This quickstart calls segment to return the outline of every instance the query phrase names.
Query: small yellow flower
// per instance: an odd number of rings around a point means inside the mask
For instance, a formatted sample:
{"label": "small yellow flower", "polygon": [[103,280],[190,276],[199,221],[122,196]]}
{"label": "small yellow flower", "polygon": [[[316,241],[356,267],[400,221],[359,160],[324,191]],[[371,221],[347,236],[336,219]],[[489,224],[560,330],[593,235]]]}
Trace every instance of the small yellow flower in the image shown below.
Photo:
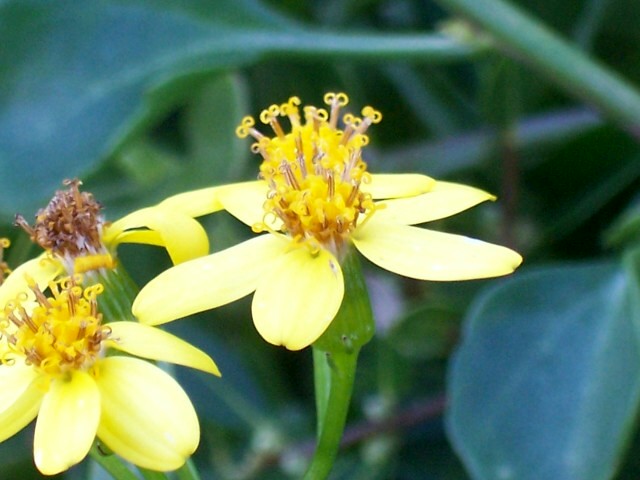
{"label": "small yellow flower", "polygon": [[48,205],[37,212],[35,223],[32,227],[22,215],[16,215],[16,225],[20,226],[30,235],[31,239],[45,250],[44,254],[22,265],[13,278],[15,288],[5,294],[0,290],[0,302],[26,288],[25,275],[34,279],[41,286],[45,286],[58,275],[63,272],[70,275],[114,268],[117,264],[116,249],[120,243],[141,243],[165,247],[174,263],[179,263],[208,253],[209,245],[206,233],[200,224],[192,218],[168,206],[163,208],[151,207],[136,211],[112,223],[106,222],[101,212],[102,207],[89,192],[80,192],[81,182],[76,179],[63,182],[69,189],[57,191]]}
{"label": "small yellow flower", "polygon": [[[239,136],[256,138],[251,150],[262,157],[259,180],[189,192],[169,198],[160,204],[196,216],[225,209],[258,232],[268,232],[226,250],[173,267],[152,280],[140,293],[133,305],[133,312],[142,322],[155,325],[228,303],[253,292],[252,313],[256,328],[268,342],[295,350],[310,345],[323,333],[338,311],[345,293],[340,262],[352,245],[370,261],[392,272],[415,279],[445,281],[492,277],[511,273],[522,261],[521,256],[510,249],[466,237],[419,228],[414,225],[451,216],[495,197],[479,189],[415,174],[370,174],[361,152],[368,143],[367,128],[381,120],[381,114],[370,107],[364,107],[361,118],[348,114],[342,116],[343,129],[339,127],[340,111],[348,102],[347,95],[330,93],[324,97],[329,110],[308,106],[304,108],[302,122],[297,97],[263,111],[259,118],[276,132],[272,139],[254,128],[254,119],[246,116],[237,131]],[[292,131],[285,132],[278,117],[288,117]]]}
{"label": "small yellow flower", "polygon": [[[10,438],[37,417],[34,441],[34,457],[37,468],[46,476],[59,473],[80,462],[87,454],[96,436],[113,451],[134,464],[154,470],[167,471],[179,468],[195,450],[199,441],[199,424],[190,400],[174,379],[153,364],[132,356],[176,363],[219,375],[216,365],[206,354],[181,339],[155,328],[134,322],[120,321],[104,324],[96,301],[103,289],[101,283],[82,288],[78,279],[67,278],[50,283],[48,296],[32,281],[29,290],[0,305],[0,441]],[[128,356],[112,354],[119,351]]]}

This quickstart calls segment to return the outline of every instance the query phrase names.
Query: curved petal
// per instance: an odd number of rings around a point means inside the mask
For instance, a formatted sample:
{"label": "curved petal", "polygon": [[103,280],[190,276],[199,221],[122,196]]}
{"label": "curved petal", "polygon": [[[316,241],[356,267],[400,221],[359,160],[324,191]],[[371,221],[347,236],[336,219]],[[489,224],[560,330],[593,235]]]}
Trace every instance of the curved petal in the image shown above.
{"label": "curved petal", "polygon": [[255,326],[262,337],[267,341],[275,345],[282,345],[291,350],[299,350],[311,344],[324,332],[339,310],[344,293],[344,284],[342,271],[338,262],[332,254],[325,250],[321,250],[316,254],[311,254],[307,248],[301,247],[294,249],[279,259],[267,275],[262,278],[258,286],[252,302],[252,313]]}
{"label": "curved petal", "polygon": [[9,301],[15,299],[18,294],[25,293],[32,297],[32,293],[28,287],[28,278],[33,279],[40,288],[44,290],[50,281],[54,279],[63,269],[61,263],[49,257],[45,254],[39,255],[39,257],[29,260],[18,267],[7,277],[0,287],[0,309]]}
{"label": "curved petal", "polygon": [[151,230],[130,230],[122,232],[118,236],[118,243],[134,243],[164,247],[164,243],[162,237],[158,232]]}
{"label": "curved petal", "polygon": [[199,312],[217,307],[231,302],[248,295],[255,290],[259,278],[271,265],[273,259],[285,252],[289,245],[288,241],[275,235],[268,234],[256,237],[237,245],[211,255],[184,263],[168,269],[149,282],[139,293],[133,304],[133,313],[143,324],[158,325]]}
{"label": "curved petal", "polygon": [[425,175],[419,174],[371,174],[371,181],[368,183],[362,183],[361,190],[371,194],[374,199],[383,199],[409,197],[421,194],[430,191],[436,183],[434,179]]}
{"label": "curved petal", "polygon": [[34,459],[37,467],[44,475],[53,475],[61,472],[80,462],[87,454],[95,437],[100,417],[100,394],[95,381],[88,373],[80,371],[72,371],[69,378],[54,379],[51,383],[49,391],[45,394],[36,423],[34,442]]}
{"label": "curved petal", "polygon": [[[110,225],[104,235],[104,241],[112,247],[131,237],[122,234],[128,230],[144,228],[151,229],[159,234],[161,240],[172,260],[176,264],[208,254],[209,246],[207,234],[199,222],[181,212],[169,208],[151,207],[133,212]],[[152,236],[150,239],[152,244],[156,244],[157,238]]]}
{"label": "curved petal", "polygon": [[425,280],[448,281],[493,277],[511,273],[518,267],[522,260],[521,256],[508,248],[457,235],[437,232],[420,228],[377,221],[375,217],[365,225],[356,231],[352,239],[358,250],[369,260],[379,266],[390,271],[407,277]]}
{"label": "curved petal", "polygon": [[205,353],[187,342],[169,333],[147,325],[128,321],[110,322],[108,326],[111,330],[111,334],[108,340],[108,346],[136,356],[156,360],[169,362],[201,370],[219,376],[220,372],[213,360]]}
{"label": "curved petal", "polygon": [[[21,430],[31,422],[37,415],[45,392],[37,375],[33,375],[29,384],[24,388],[22,388],[22,381],[16,378],[12,379],[14,383],[3,384],[3,389],[15,387],[22,390],[14,397],[12,403],[10,398],[4,397],[5,404],[3,409],[0,413],[0,442],[9,438]],[[33,368],[29,368],[30,372],[35,372]]]}
{"label": "curved petal", "polygon": [[265,217],[265,212],[263,206],[267,198],[268,188],[267,183],[261,180],[256,181],[246,182],[224,186],[219,193],[220,200],[226,210],[248,226],[252,226],[258,223],[267,223],[268,227],[274,230],[279,230],[282,224],[280,220],[272,215]]}
{"label": "curved petal", "polygon": [[218,192],[221,187],[217,186],[190,191],[182,193],[169,197],[158,204],[158,207],[174,209],[190,217],[197,217],[216,212],[223,209],[223,207],[218,198]]}
{"label": "curved petal", "polygon": [[0,384],[3,388],[0,388],[0,412],[4,411],[16,402],[38,375],[36,369],[31,366],[26,365],[21,357],[12,359],[15,363],[11,365],[0,364]]}
{"label": "curved petal", "polygon": [[393,222],[406,225],[412,225],[444,218],[457,214],[487,200],[495,201],[496,197],[480,189],[460,184],[438,181],[430,192],[413,197],[393,199],[382,202],[385,207],[373,213],[378,221]]}
{"label": "curved petal", "polygon": [[98,430],[98,437],[113,451],[127,460],[144,468],[163,471],[173,470],[181,467],[197,447],[199,440],[199,426],[197,416],[187,395],[173,378],[155,366],[145,361],[127,357],[111,356],[100,361],[97,382],[102,397],[102,413]]}

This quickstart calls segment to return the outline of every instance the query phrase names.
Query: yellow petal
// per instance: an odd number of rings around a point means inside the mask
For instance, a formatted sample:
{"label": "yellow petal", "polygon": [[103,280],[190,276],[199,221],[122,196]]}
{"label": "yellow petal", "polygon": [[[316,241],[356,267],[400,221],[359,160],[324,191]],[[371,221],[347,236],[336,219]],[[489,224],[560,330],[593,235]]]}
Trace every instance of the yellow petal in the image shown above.
{"label": "yellow petal", "polygon": [[451,216],[468,209],[482,202],[489,200],[495,200],[494,196],[480,189],[460,184],[438,181],[430,192],[412,197],[395,199],[379,202],[386,206],[374,213],[377,220],[394,222],[406,225],[412,225],[431,221]]}
{"label": "yellow petal", "polygon": [[15,299],[18,294],[27,293],[30,297],[34,297],[28,287],[28,283],[27,278],[32,278],[41,289],[45,289],[50,281],[54,279],[62,270],[62,265],[57,261],[49,258],[44,254],[36,258],[29,260],[18,267],[8,276],[0,287],[0,308],[4,308],[7,302]]}
{"label": "yellow petal", "polygon": [[[22,368],[22,374],[25,378],[18,378],[20,374],[16,375],[8,374],[1,376],[3,390],[15,388],[16,390],[15,394],[3,392],[3,408],[0,412],[0,442],[9,438],[21,430],[33,420],[36,416],[40,407],[44,393],[34,369],[28,366],[29,372]],[[24,387],[24,381],[30,380],[29,384]],[[0,368],[14,368],[5,366]]]}
{"label": "yellow petal", "polygon": [[220,200],[226,210],[241,221],[247,225],[252,226],[257,223],[265,223],[274,230],[279,230],[281,227],[281,221],[272,215],[265,217],[265,212],[263,206],[267,198],[268,188],[266,182],[260,180],[258,181],[246,182],[228,185],[222,187],[219,193]]}
{"label": "yellow petal", "polygon": [[12,357],[10,361],[14,362],[12,365],[0,364],[0,384],[3,388],[0,388],[0,412],[2,412],[15,403],[38,375],[36,370],[31,366],[25,365],[23,357]]}
{"label": "yellow petal", "polygon": [[408,197],[418,195],[430,191],[436,183],[435,180],[427,176],[419,174],[372,174],[370,183],[363,183],[361,186],[362,191],[370,193],[374,199],[382,199]]}
{"label": "yellow petal", "polygon": [[107,326],[112,330],[108,342],[108,346],[136,356],[156,360],[169,362],[194,368],[220,376],[218,368],[214,362],[207,354],[185,341],[165,331],[146,325],[128,321],[111,322]]}
{"label": "yellow petal", "polygon": [[437,232],[420,228],[376,221],[375,215],[372,220],[356,231],[352,239],[358,250],[373,263],[394,273],[417,279],[442,281],[463,280],[498,276],[510,273],[522,262],[521,256],[508,248],[457,235]]}
{"label": "yellow petal", "polygon": [[[149,207],[134,212],[113,223],[108,228],[104,236],[104,241],[111,246],[115,246],[123,241],[132,238],[122,234],[128,230],[146,228],[158,232],[162,245],[166,247],[168,253],[175,264],[208,254],[209,248],[208,238],[204,229],[197,221],[181,212],[169,208]],[[151,243],[156,245],[157,237],[151,236]]]}
{"label": "yellow petal", "polygon": [[132,243],[149,245],[160,246],[165,246],[162,237],[158,232],[151,230],[129,230],[118,234],[118,243]]}
{"label": "yellow petal", "polygon": [[295,248],[278,260],[268,274],[261,279],[252,302],[252,313],[255,326],[262,337],[271,344],[284,346],[291,350],[299,350],[311,344],[324,332],[335,316],[341,304],[344,293],[344,282],[340,265],[332,254],[324,250],[320,250],[317,255],[312,255],[307,248]]}
{"label": "yellow petal", "polygon": [[135,358],[112,356],[99,361],[97,383],[102,397],[102,413],[97,435],[110,449],[127,460],[141,467],[162,471],[174,470],[182,466],[186,460],[196,450],[199,440],[199,428],[197,416],[187,395],[173,378],[152,364]]}
{"label": "yellow petal", "polygon": [[100,417],[100,394],[95,381],[88,373],[80,371],[72,371],[69,378],[56,379],[52,381],[48,392],[44,396],[36,424],[34,440],[34,459],[37,467],[44,475],[53,475],[61,472],[80,462],[87,454],[95,437]]}
{"label": "yellow petal", "polygon": [[164,207],[176,210],[190,217],[197,217],[215,212],[224,209],[218,198],[218,190],[222,187],[210,187],[206,188],[182,193],[169,197],[158,204],[159,207]]}
{"label": "yellow petal", "polygon": [[289,242],[275,235],[268,234],[259,236],[227,249],[208,256],[190,261],[166,270],[146,285],[139,293],[133,304],[133,313],[143,324],[158,325],[199,312],[226,304],[248,295],[255,290],[259,278],[270,266],[274,258],[281,254],[288,248]]}

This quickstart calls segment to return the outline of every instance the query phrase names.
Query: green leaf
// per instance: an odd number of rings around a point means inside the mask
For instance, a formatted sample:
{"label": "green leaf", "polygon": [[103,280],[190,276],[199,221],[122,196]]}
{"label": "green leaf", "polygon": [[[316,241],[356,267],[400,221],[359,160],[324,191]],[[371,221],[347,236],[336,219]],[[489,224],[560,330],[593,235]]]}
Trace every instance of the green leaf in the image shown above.
{"label": "green leaf", "polygon": [[[115,151],[129,137],[163,114],[189,91],[189,82],[184,81],[199,72],[240,65],[256,58],[258,51],[242,41],[257,25],[266,26],[267,22],[249,22],[254,2],[219,1],[216,5],[216,16],[204,20],[178,8],[161,10],[146,1],[131,4],[90,1],[80,3],[72,0],[49,2],[33,0],[5,1],[0,6],[0,42],[5,53],[0,61],[0,167],[3,174],[0,196],[0,211],[11,214],[16,208],[25,211],[34,210],[43,199],[33,193],[49,196],[63,178],[86,175],[101,159]],[[241,31],[231,24],[241,18],[245,23]],[[182,83],[170,82],[181,77]]]}
{"label": "green leaf", "polygon": [[90,0],[59,0],[55,2],[40,0],[7,0],[0,3],[0,44],[3,48],[0,68],[0,216],[20,211],[35,211],[65,177],[83,176],[95,169],[102,159],[114,154],[129,140],[137,136],[179,103],[190,97],[194,87],[215,72],[247,65],[268,55],[310,58],[321,57],[377,58],[404,57],[435,61],[454,61],[467,58],[478,50],[442,36],[418,35],[393,36],[331,33],[311,30],[277,15],[253,0],[216,0],[215,5],[201,0],[152,2],[140,0],[129,2]]}
{"label": "green leaf", "polygon": [[[224,183],[241,180],[249,162],[249,142],[240,139],[234,134],[240,119],[249,112],[249,107],[244,100],[247,96],[246,87],[238,78],[231,75],[222,75],[205,86],[202,90],[188,105],[185,117],[185,127],[190,159],[189,166],[189,176],[185,180],[185,188],[205,187],[214,183]],[[253,167],[257,167],[257,159],[253,160]],[[255,176],[255,168],[250,169]]]}
{"label": "green leaf", "polygon": [[451,366],[449,384],[450,406],[447,419],[449,437],[474,479],[564,479],[597,480],[610,478],[617,467],[636,414],[640,399],[640,292],[638,281],[638,254],[633,254],[620,263],[606,262],[547,268],[518,275],[486,293],[479,301],[467,319],[464,340]]}

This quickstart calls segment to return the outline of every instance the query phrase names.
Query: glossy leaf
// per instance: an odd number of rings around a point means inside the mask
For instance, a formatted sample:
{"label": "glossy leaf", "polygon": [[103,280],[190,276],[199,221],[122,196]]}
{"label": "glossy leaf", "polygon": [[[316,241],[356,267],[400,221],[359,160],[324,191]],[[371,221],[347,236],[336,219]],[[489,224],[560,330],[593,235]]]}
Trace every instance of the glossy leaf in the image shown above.
{"label": "glossy leaf", "polygon": [[[468,57],[474,50],[442,36],[424,35],[390,38],[332,34],[319,31],[313,32],[272,12],[254,0],[217,0],[214,8],[202,0],[149,2],[140,0],[132,2],[86,0],[79,9],[76,1],[11,0],[0,3],[0,45],[4,46],[0,64],[0,148],[0,214],[7,216],[16,211],[34,211],[63,178],[85,175],[96,168],[102,159],[117,152],[123,145],[165,114],[173,107],[193,94],[193,87],[215,72],[252,63],[269,54],[371,57],[400,55],[446,61]],[[34,191],[41,192],[42,197],[32,195]]]}
{"label": "glossy leaf", "polygon": [[[74,1],[47,2],[29,0],[3,2],[0,8],[0,43],[5,53],[0,61],[0,81],[4,87],[0,93],[0,168],[3,174],[0,202],[3,209],[35,209],[40,198],[34,198],[33,191],[52,192],[63,178],[85,174],[119,146],[138,128],[161,115],[187,91],[188,84],[169,84],[170,80],[217,68],[243,64],[255,57],[258,51],[241,39],[255,28],[269,24],[252,13],[254,2],[217,1],[215,16],[209,15],[206,21],[176,7],[162,10],[147,2],[126,3],[87,1],[79,9]],[[239,18],[247,19],[242,30],[233,27],[233,21]],[[15,168],[21,165],[30,165],[35,168]]]}
{"label": "glossy leaf", "polygon": [[611,262],[547,268],[519,275],[486,293],[468,316],[464,339],[450,370],[448,426],[449,436],[474,479],[515,479],[522,480],[546,478],[596,480],[610,478],[616,469],[640,402],[640,295],[637,258],[629,256],[623,265]]}

